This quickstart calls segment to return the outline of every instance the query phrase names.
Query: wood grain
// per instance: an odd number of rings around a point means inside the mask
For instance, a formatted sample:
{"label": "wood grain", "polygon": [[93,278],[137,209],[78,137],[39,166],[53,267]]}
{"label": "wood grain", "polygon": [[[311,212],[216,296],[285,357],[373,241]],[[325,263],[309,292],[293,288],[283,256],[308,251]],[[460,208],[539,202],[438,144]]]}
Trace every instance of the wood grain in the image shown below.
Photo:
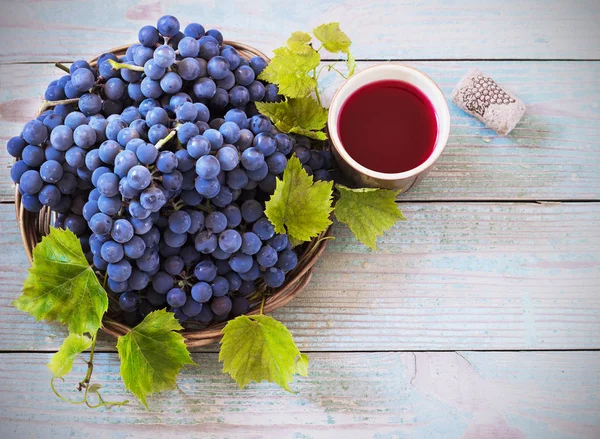
{"label": "wood grain", "polygon": [[[579,62],[420,62],[411,64],[429,74],[441,87],[448,97],[459,79],[468,69],[477,66],[497,79],[499,83],[513,91],[528,104],[528,113],[509,137],[500,137],[451,103],[452,126],[449,143],[444,153],[427,178],[416,188],[402,197],[408,200],[592,200],[600,198],[600,174],[597,170],[600,160],[600,82],[598,75],[600,63]],[[60,71],[51,65],[0,65],[0,201],[11,201],[13,196],[13,186],[8,175],[12,159],[5,151],[6,141],[14,135],[18,135],[23,125],[35,114],[46,84],[62,75]],[[328,100],[341,83],[337,76],[329,75],[323,80],[324,98]],[[373,63],[360,63],[360,68],[365,68]]]}
{"label": "wood grain", "polygon": [[3,2],[0,11],[0,37],[9,42],[0,54],[1,62],[71,60],[91,57],[108,48],[136,41],[138,29],[147,24],[154,24],[162,14],[172,14],[182,19],[183,26],[192,21],[201,21],[207,28],[217,27],[230,39],[238,39],[269,53],[284,42],[293,31],[309,30],[322,23],[337,21],[353,41],[353,51],[357,59],[502,59],[600,59],[599,3],[594,0],[579,0],[571,2],[548,0],[541,5],[537,1],[508,0],[498,4],[473,0],[416,2],[412,1],[394,1],[366,2],[359,0],[321,2],[317,0],[299,2],[290,0],[269,0],[256,4],[224,0],[217,2],[199,2],[192,0],[154,0],[83,2],[67,0],[40,1],[25,0],[17,2]]}
{"label": "wood grain", "polygon": [[[215,354],[195,354],[194,359],[200,367],[186,368],[178,380],[179,389],[151,397],[148,412],[126,392],[118,375],[118,358],[116,354],[100,354],[96,356],[93,380],[101,384],[103,395],[110,400],[132,399],[131,404],[123,408],[91,410],[59,401],[49,388],[49,373],[44,365],[51,354],[33,353],[2,355],[0,363],[0,434],[4,437],[126,437],[147,438],[166,437],[257,438],[269,437],[286,438],[396,438],[493,439],[552,438],[596,438],[600,436],[600,399],[600,352],[524,353],[420,353],[400,353],[336,353],[310,354],[309,377],[296,379],[292,386],[298,394],[287,393],[270,384],[251,384],[242,391],[221,371]],[[76,379],[84,375],[83,368],[78,365],[69,381],[58,388],[67,392],[74,388]]]}
{"label": "wood grain", "polygon": [[[295,300],[273,315],[287,325],[301,348],[313,351],[398,350],[575,349],[600,349],[600,207],[600,203],[543,204],[525,203],[402,203],[401,207],[408,220],[397,225],[379,241],[376,253],[356,242],[346,226],[335,225],[334,236],[321,260],[317,262],[311,284]],[[64,336],[63,327],[39,323],[10,304],[19,294],[28,267],[11,205],[0,205],[0,285],[0,350],[56,349]],[[102,349],[114,347],[114,340],[103,339]]]}

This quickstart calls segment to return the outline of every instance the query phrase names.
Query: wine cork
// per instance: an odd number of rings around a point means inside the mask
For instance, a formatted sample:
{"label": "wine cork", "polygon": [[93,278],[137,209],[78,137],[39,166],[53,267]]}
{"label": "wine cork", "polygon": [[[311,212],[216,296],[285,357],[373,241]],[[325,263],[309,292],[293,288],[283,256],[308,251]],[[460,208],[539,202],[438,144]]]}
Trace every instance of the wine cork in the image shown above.
{"label": "wine cork", "polygon": [[503,136],[508,135],[518,123],[526,111],[526,106],[521,100],[498,85],[491,77],[476,69],[471,69],[458,83],[452,93],[452,99],[455,104],[465,111],[483,122],[489,128]]}

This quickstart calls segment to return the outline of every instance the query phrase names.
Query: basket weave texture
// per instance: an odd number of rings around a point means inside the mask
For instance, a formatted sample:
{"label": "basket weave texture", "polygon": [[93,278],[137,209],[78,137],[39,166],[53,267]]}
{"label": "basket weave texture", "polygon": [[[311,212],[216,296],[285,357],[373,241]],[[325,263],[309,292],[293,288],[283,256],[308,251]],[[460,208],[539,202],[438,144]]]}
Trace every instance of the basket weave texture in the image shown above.
{"label": "basket weave texture", "polygon": [[[313,266],[326,247],[331,231],[330,227],[318,237],[298,248],[298,265],[291,271],[286,274],[286,279],[283,285],[276,289],[267,289],[263,286],[247,296],[251,301],[251,308],[247,315],[254,315],[260,313],[261,296],[266,296],[263,308],[264,313],[271,312],[288,303],[305,288],[311,279]],[[40,212],[34,213],[25,210],[22,204],[20,194],[17,186],[15,194],[16,217],[19,225],[24,246],[28,258],[31,264],[33,249],[50,230],[55,214],[50,208],[44,206]],[[188,347],[197,347],[207,345],[219,340],[222,336],[221,332],[227,321],[204,325],[198,322],[184,322],[182,334]],[[114,295],[109,294],[109,311],[104,315],[102,331],[115,337],[124,335],[132,329],[119,320],[122,314],[119,310],[117,300]],[[253,47],[232,41],[226,41],[222,43],[233,46],[239,54],[248,60],[254,56],[259,56],[269,61],[268,57]],[[124,54],[131,45],[124,45],[107,51],[119,56]],[[88,62],[93,67],[97,66],[98,55]]]}

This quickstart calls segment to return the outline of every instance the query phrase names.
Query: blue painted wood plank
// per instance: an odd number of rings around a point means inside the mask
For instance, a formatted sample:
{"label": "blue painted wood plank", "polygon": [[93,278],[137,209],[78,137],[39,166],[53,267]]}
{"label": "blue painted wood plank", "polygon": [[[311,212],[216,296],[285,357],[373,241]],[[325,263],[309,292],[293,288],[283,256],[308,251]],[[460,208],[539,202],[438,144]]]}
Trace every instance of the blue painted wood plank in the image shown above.
{"label": "blue painted wood plank", "polygon": [[[49,388],[50,375],[45,366],[51,354],[38,353],[0,354],[0,435],[7,438],[88,437],[110,436],[115,438],[196,437],[226,438],[249,437],[304,438],[381,438],[506,439],[543,438],[547,439],[596,438],[600,436],[600,352],[506,352],[498,353],[464,352],[460,353],[394,352],[388,353],[310,353],[309,377],[296,379],[292,386],[298,393],[287,393],[270,384],[251,384],[243,391],[226,375],[222,375],[216,354],[194,354],[198,367],[186,368],[178,380],[178,389],[149,398],[149,412],[136,402],[122,408],[91,410],[59,401]],[[118,375],[118,355],[102,353],[95,356],[94,381],[102,384],[103,395],[111,401],[129,398]],[[84,372],[82,365],[76,365],[72,378],[58,388],[68,392]]]}
{"label": "blue painted wood plank", "polygon": [[297,1],[289,0],[269,0],[245,4],[231,0],[212,2],[169,0],[154,2],[138,0],[107,0],[100,2],[75,2],[67,0],[42,1],[25,0],[11,3],[0,16],[0,33],[2,40],[10,42],[0,54],[0,62],[73,60],[79,58],[88,58],[109,48],[136,41],[138,29],[147,24],[154,24],[162,14],[171,14],[180,17],[183,25],[197,20],[207,27],[219,28],[229,39],[242,41],[269,53],[284,42],[293,31],[310,30],[321,23],[338,21],[353,41],[356,59],[507,59],[600,59],[600,27],[600,6],[596,0],[580,0],[572,2],[549,0],[542,3],[529,0],[507,0],[500,3],[472,0],[414,2],[406,1],[367,2],[360,0]]}

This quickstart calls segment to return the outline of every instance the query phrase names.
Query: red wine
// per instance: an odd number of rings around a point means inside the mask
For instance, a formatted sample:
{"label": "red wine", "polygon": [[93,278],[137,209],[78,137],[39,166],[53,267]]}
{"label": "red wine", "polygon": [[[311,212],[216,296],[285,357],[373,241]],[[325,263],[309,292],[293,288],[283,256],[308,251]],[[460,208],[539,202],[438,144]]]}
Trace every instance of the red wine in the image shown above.
{"label": "red wine", "polygon": [[382,80],[363,86],[350,95],[340,110],[338,130],[343,147],[354,160],[368,169],[384,173],[398,173],[410,170],[424,163],[433,151],[438,131],[437,118],[432,104],[420,90],[406,82],[394,80]]}

